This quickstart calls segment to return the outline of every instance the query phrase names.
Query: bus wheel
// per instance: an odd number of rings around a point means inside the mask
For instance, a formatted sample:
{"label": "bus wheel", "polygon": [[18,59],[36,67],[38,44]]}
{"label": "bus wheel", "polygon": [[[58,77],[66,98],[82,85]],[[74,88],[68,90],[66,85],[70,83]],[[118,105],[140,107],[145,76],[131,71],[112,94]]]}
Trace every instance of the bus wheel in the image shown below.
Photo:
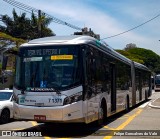
{"label": "bus wheel", "polygon": [[126,98],[125,111],[128,112],[129,110],[129,96],[126,97]]}
{"label": "bus wheel", "polygon": [[100,109],[99,108],[98,119],[98,126],[102,126],[105,122],[106,116],[106,108],[105,103],[102,103]]}

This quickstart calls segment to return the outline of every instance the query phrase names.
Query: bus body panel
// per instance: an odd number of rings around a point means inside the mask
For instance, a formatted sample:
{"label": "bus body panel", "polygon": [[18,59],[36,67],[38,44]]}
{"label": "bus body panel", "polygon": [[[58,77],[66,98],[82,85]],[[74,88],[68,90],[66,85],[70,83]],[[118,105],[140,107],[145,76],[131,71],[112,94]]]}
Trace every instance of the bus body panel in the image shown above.
{"label": "bus body panel", "polygon": [[[73,120],[73,123],[76,116],[83,119],[83,101],[74,102],[74,103],[63,106],[63,103],[65,96],[72,96],[72,95],[77,93],[82,92],[82,86],[80,86],[69,90],[60,92],[63,95],[56,94],[56,92],[25,92],[25,94],[17,94],[18,96],[19,105],[16,103],[14,103],[14,109],[15,119],[23,119],[37,120],[35,119],[34,119],[34,115],[42,115],[46,116],[46,120],[43,121],[56,121],[56,120],[64,122],[69,120]],[[62,103],[53,103],[54,99],[53,99],[55,96],[62,99]],[[18,92],[20,93],[15,87],[14,89],[14,93]]]}
{"label": "bus body panel", "polygon": [[82,119],[78,121],[80,122],[84,122],[84,117],[82,109],[83,102],[81,101],[68,105],[64,106],[48,107],[40,107],[26,106],[14,104],[14,118],[17,119],[32,120],[46,122],[52,121],[63,122],[77,122],[77,119]]}

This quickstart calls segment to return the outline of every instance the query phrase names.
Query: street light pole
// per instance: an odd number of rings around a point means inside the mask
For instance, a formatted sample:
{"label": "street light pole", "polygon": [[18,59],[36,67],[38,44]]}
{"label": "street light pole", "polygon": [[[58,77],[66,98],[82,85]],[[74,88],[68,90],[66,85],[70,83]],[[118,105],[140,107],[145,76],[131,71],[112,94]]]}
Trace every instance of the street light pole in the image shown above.
{"label": "street light pole", "polygon": [[41,10],[38,10],[38,29],[39,37],[42,37],[42,23],[41,14]]}

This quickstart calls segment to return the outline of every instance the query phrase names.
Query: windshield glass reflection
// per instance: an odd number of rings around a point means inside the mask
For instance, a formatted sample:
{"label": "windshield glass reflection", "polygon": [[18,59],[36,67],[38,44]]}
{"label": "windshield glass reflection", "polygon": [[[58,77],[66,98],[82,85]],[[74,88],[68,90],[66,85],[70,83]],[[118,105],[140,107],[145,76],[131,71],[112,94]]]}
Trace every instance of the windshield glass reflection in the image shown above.
{"label": "windshield glass reflection", "polygon": [[[80,73],[81,72],[80,68],[81,63],[79,57],[79,47],[75,46],[73,47],[69,46],[61,47],[56,48],[55,45],[52,50],[50,46],[50,50],[44,49],[40,49],[36,50],[35,48],[32,48],[32,50],[27,50],[29,49],[22,50],[22,55],[21,60],[17,60],[16,67],[17,67],[16,74],[16,78],[15,82],[17,86],[19,85],[20,87],[25,89],[26,90],[33,90],[33,88],[52,88],[58,90],[59,90],[79,84],[81,80]],[[43,54],[39,52],[41,52],[46,52]],[[38,56],[36,52],[36,51],[38,51]],[[28,53],[26,52],[29,52],[29,56],[27,55]],[[23,86],[22,83],[22,79],[23,81]]]}

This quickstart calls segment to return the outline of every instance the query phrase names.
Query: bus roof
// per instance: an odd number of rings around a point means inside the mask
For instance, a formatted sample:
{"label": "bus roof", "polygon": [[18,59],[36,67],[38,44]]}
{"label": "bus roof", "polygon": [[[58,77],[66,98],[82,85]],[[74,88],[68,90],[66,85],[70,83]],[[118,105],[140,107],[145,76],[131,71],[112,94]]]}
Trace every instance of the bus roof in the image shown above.
{"label": "bus roof", "polygon": [[[72,35],[68,36],[58,36],[46,37],[32,40],[27,43],[21,45],[21,47],[37,46],[46,45],[65,45],[63,44],[67,45],[72,44],[72,45],[77,44],[92,44],[98,48],[108,53],[117,58],[122,60],[123,61],[129,63],[127,64],[131,64],[132,62],[132,61],[124,56],[117,52],[112,48],[108,46],[109,45],[104,42],[100,41],[92,37],[85,35]],[[147,70],[150,70],[147,67],[139,63],[135,62],[134,61],[135,67]]]}
{"label": "bus roof", "polygon": [[135,62],[134,63],[135,67],[140,68],[145,70],[149,70],[147,67],[142,64]]}
{"label": "bus roof", "polygon": [[98,48],[102,49],[107,52],[119,58],[121,58],[121,59],[130,63],[132,61],[127,58],[123,56],[114,50],[110,47],[104,42],[102,42],[92,37],[84,35],[72,35],[68,36],[58,36],[46,37],[32,40],[27,43],[21,45],[20,47],[40,46],[43,45],[43,46],[48,45],[67,45],[72,44],[70,45],[79,44],[93,44],[95,46],[100,47]]}
{"label": "bus roof", "polygon": [[32,45],[32,46],[37,44],[40,45],[56,44],[77,44],[84,43],[90,41],[97,40],[92,37],[83,35],[71,35],[69,36],[58,36],[46,37],[32,40],[22,46],[28,45],[26,46]]}

